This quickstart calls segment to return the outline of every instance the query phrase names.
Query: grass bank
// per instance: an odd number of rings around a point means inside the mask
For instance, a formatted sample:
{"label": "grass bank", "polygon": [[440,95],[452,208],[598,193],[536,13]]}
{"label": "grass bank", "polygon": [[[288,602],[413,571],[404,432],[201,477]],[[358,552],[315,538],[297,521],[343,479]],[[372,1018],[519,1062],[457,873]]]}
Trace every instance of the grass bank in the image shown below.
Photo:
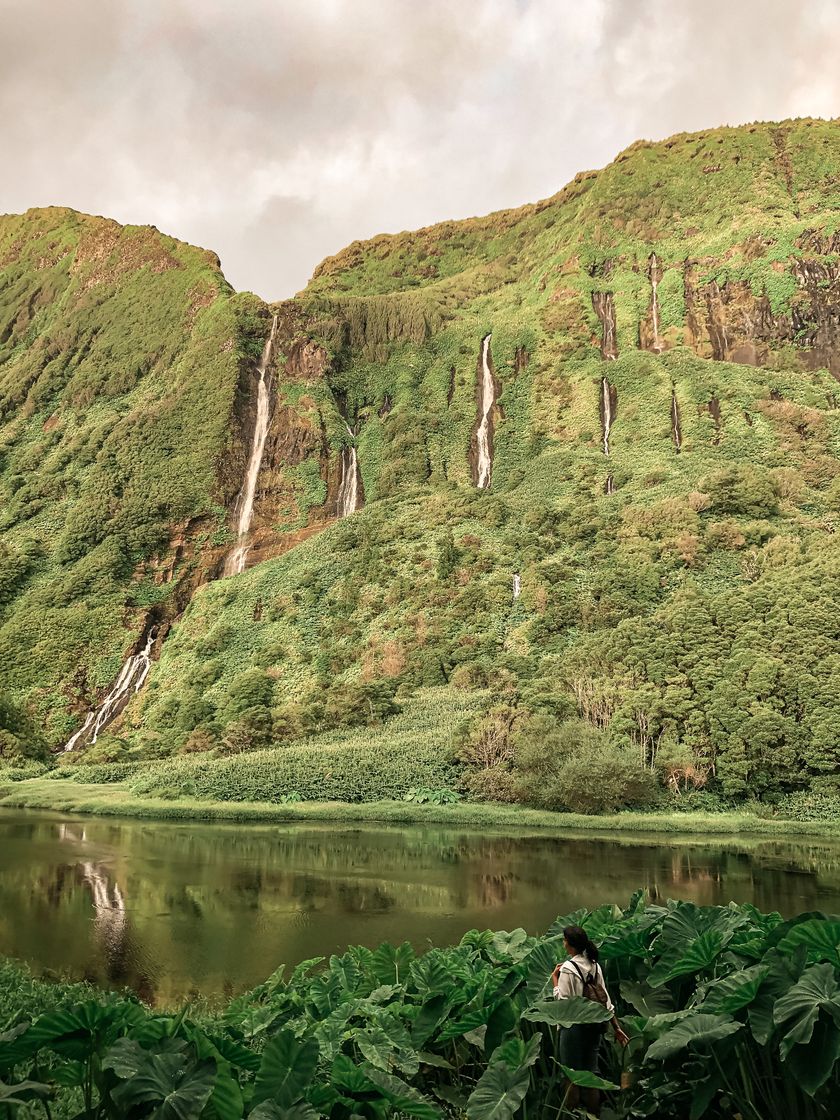
{"label": "grass bank", "polygon": [[32,779],[0,787],[0,808],[25,808],[142,819],[253,822],[293,822],[322,821],[400,824],[444,824],[458,827],[550,830],[558,832],[601,832],[677,834],[728,836],[735,835],[836,837],[837,822],[801,822],[761,818],[749,813],[653,813],[629,812],[600,816],[542,811],[514,805],[461,803],[444,807],[392,801],[358,803],[309,801],[285,805],[262,802],[221,802],[183,798],[176,800],[136,796],[127,786],[117,783],[107,785],[83,784],[67,780]]}

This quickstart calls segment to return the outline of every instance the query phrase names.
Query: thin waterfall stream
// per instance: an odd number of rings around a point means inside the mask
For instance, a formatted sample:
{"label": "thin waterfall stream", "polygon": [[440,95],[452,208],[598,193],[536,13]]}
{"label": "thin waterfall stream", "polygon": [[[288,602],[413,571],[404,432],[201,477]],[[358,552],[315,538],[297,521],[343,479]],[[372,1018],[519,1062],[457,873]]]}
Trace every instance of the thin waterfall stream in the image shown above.
{"label": "thin waterfall stream", "polygon": [[151,652],[158,633],[157,627],[152,626],[147,633],[143,648],[129,657],[123,666],[112,688],[99,705],[90,711],[80,729],[68,740],[63,749],[63,753],[74,750],[78,745],[95,744],[99,735],[127,705],[132,696],[138,692],[145,682],[151,667]]}
{"label": "thin waterfall stream", "polygon": [[658,285],[661,278],[661,270],[655,253],[651,253],[649,261],[649,274],[651,286],[651,313],[653,336],[652,350],[659,354],[663,348],[660,338],[660,321],[658,299]]}
{"label": "thin waterfall stream", "polygon": [[270,334],[265,344],[258,370],[259,376],[257,402],[257,412],[250,456],[244,481],[235,506],[238,512],[236,545],[225,563],[224,575],[229,576],[241,573],[245,567],[250,544],[249,538],[257,481],[263,457],[269,422],[269,387],[266,375],[271,358],[278,319],[276,313],[273,318]]}
{"label": "thin waterfall stream", "polygon": [[476,487],[485,490],[490,485],[492,470],[492,439],[491,416],[495,401],[495,386],[490,361],[490,333],[484,337],[482,345],[482,375],[480,401],[480,417],[476,433],[477,470]]}
{"label": "thin waterfall stream", "polygon": [[346,430],[354,443],[344,447],[341,454],[341,478],[337,502],[337,512],[339,517],[345,517],[355,512],[361,505],[361,490],[357,448],[355,443],[356,434],[345,421]]}
{"label": "thin waterfall stream", "polygon": [[682,438],[680,414],[675,389],[672,389],[671,412],[671,419],[672,435],[675,446],[676,452],[680,453]]}

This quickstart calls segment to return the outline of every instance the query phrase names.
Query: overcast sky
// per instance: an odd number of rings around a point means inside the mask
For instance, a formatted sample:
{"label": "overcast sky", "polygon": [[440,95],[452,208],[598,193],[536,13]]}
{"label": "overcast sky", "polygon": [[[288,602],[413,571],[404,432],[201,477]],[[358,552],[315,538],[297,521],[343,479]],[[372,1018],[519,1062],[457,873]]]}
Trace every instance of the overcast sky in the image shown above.
{"label": "overcast sky", "polygon": [[840,2],[830,0],[0,0],[0,213],[57,203],[131,223],[151,223],[170,234],[217,251],[230,283],[274,300],[303,288],[317,262],[353,240],[528,202],[552,194],[580,170],[604,165],[633,140],[749,120],[840,115]]}

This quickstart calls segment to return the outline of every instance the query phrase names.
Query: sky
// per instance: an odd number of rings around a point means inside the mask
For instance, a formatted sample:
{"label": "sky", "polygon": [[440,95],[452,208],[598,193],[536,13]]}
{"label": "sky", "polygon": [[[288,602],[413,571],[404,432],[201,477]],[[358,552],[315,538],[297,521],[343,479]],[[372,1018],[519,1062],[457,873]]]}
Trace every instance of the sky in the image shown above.
{"label": "sky", "polygon": [[300,291],[321,259],[357,239],[515,206],[552,195],[581,170],[603,166],[635,139],[660,139],[681,131],[797,116],[840,116],[840,3],[836,0],[224,0],[0,0],[0,213],[54,204],[157,228],[218,253],[229,282],[274,301]]}

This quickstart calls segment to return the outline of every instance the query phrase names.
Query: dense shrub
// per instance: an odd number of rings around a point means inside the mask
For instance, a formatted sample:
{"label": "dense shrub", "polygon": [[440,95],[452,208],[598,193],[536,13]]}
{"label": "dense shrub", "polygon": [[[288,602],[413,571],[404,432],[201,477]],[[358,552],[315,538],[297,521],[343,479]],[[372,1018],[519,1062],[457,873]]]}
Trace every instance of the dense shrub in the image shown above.
{"label": "dense shrub", "polygon": [[133,793],[154,796],[183,794],[201,799],[277,802],[284,796],[297,791],[304,800],[339,800],[354,802],[399,799],[414,787],[451,788],[458,784],[458,769],[437,744],[427,746],[414,743],[408,735],[386,745],[358,743],[336,746],[318,744],[294,746],[221,759],[201,760],[182,759],[158,765],[152,773],[133,782],[131,788]]}
{"label": "dense shrub", "polygon": [[802,791],[788,795],[781,799],[776,806],[776,815],[781,818],[798,822],[819,821],[840,821],[840,795],[813,791]]}

